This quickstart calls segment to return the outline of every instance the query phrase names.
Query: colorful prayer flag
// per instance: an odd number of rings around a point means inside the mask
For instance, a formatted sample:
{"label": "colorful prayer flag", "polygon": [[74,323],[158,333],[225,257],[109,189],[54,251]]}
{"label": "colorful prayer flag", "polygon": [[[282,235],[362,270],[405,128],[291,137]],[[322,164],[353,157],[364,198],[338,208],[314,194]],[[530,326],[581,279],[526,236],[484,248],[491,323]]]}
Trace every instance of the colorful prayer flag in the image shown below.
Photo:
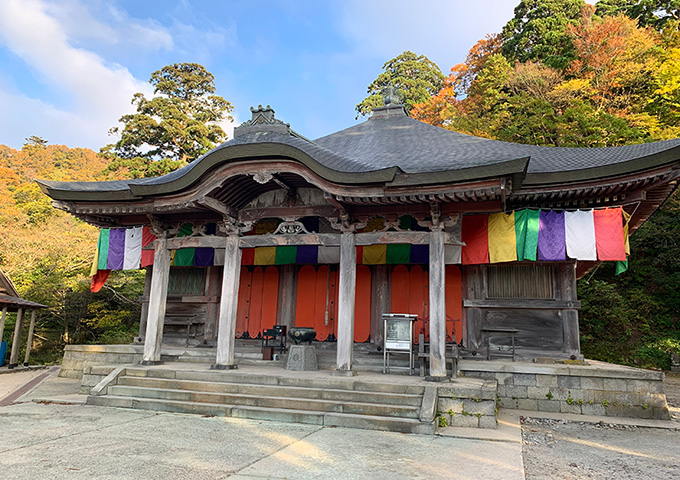
{"label": "colorful prayer flag", "polygon": [[538,249],[538,260],[558,261],[565,260],[566,251],[565,238],[565,230],[564,211],[559,212],[552,210],[548,211],[541,211],[539,218]]}
{"label": "colorful prayer flag", "polygon": [[517,252],[515,226],[515,216],[513,211],[509,214],[502,213],[490,214],[488,221],[488,231],[489,259],[490,263],[508,262],[517,261]]}
{"label": "colorful prayer flag", "polygon": [[[174,266],[193,266],[194,264],[195,248],[180,248],[182,249],[177,249],[174,258]],[[192,224],[188,223],[181,226],[177,237],[191,236],[193,232],[193,228]]]}
{"label": "colorful prayer flag", "polygon": [[625,243],[624,239],[621,207],[596,210],[593,211],[597,250],[597,256],[600,261],[626,261]]}
{"label": "colorful prayer flag", "polygon": [[321,263],[318,259],[318,247],[314,245],[305,245],[299,246],[297,248],[295,263],[300,264],[312,264]]}
{"label": "colorful prayer flag", "polygon": [[523,209],[525,210],[515,211],[515,230],[517,246],[517,261],[527,260],[536,261],[537,257],[537,253],[540,210]]}
{"label": "colorful prayer flag", "polygon": [[569,257],[575,259],[589,261],[596,261],[597,259],[595,234],[593,214],[592,210],[579,210],[571,212],[565,211],[565,232],[566,252]]}
{"label": "colorful prayer flag", "polygon": [[109,249],[110,229],[101,229],[98,244],[98,270],[108,270],[108,255]]}
{"label": "colorful prayer flag", "polygon": [[[146,250],[142,249],[140,266],[143,268],[147,266],[153,265],[154,259],[154,249],[150,249]],[[142,231],[142,247],[148,246],[158,238],[151,233],[150,229],[145,226]]]}
{"label": "colorful prayer flag", "polygon": [[[458,245],[444,245],[445,257],[445,264],[448,265],[452,264],[461,265],[462,247]],[[428,263],[429,259],[428,262],[421,262],[424,263]]]}
{"label": "colorful prayer flag", "polygon": [[98,270],[96,274],[92,277],[91,282],[91,288],[90,286],[91,291],[95,293],[100,291],[103,286],[108,278],[111,270]]}
{"label": "colorful prayer flag", "polygon": [[415,264],[429,264],[429,245],[411,245],[409,259],[408,263]]}
{"label": "colorful prayer flag", "polygon": [[462,262],[464,265],[471,264],[484,264],[489,263],[488,232],[488,215],[469,215],[462,218],[462,240],[466,245],[462,250]]}
{"label": "colorful prayer flag", "polygon": [[142,241],[143,237],[142,232],[142,227],[134,227],[126,229],[125,234],[125,246],[124,255],[123,270],[127,270],[138,269],[141,261],[142,245]]}
{"label": "colorful prayer flag", "polygon": [[276,247],[256,247],[255,249],[254,260],[253,265],[274,265],[276,260]]}
{"label": "colorful prayer flag", "polygon": [[118,228],[114,229],[110,229],[109,236],[108,261],[107,264],[109,270],[119,270],[123,268],[125,247],[125,235],[126,229],[122,228]]}
{"label": "colorful prayer flag", "polygon": [[340,247],[332,246],[319,246],[318,249],[318,264],[338,264],[340,260]]}
{"label": "colorful prayer flag", "polygon": [[201,247],[199,248],[195,248],[194,257],[194,266],[201,267],[213,266],[214,260],[215,249],[208,247]]}
{"label": "colorful prayer flag", "polygon": [[276,246],[275,263],[277,265],[296,264],[297,246],[281,246],[277,247]]}
{"label": "colorful prayer flag", "polygon": [[388,244],[386,251],[386,264],[403,264],[410,263],[410,254],[412,246],[408,244]]}
{"label": "colorful prayer flag", "polygon": [[364,246],[362,250],[362,263],[366,265],[385,264],[386,262],[386,251],[387,253],[386,245],[382,244],[383,245],[374,245]]}

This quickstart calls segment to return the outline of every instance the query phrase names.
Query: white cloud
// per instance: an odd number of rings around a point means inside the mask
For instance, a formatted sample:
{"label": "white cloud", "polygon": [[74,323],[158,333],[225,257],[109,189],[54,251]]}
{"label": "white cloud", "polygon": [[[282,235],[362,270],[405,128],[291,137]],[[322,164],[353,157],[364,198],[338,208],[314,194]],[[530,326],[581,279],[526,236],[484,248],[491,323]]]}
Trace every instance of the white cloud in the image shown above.
{"label": "white cloud", "polygon": [[[4,110],[12,117],[31,118],[30,129],[19,135],[25,136],[38,134],[56,143],[65,143],[62,138],[65,128],[74,129],[78,134],[67,135],[78,146],[97,148],[111,141],[107,134],[108,129],[116,125],[119,116],[132,110],[130,100],[135,92],[151,93],[151,86],[134,78],[126,68],[116,64],[108,64],[104,59],[88,50],[74,47],[65,27],[55,17],[50,15],[45,3],[39,0],[2,0],[0,4],[0,42],[4,45],[34,70],[48,87],[61,91],[67,99],[66,104],[58,108],[39,99],[30,99],[20,94],[15,94],[7,87],[2,94],[3,103],[8,109],[30,107],[30,110]],[[54,123],[66,121],[73,122],[69,125]]]}
{"label": "white cloud", "polygon": [[127,12],[109,3],[102,4],[91,1],[86,4],[79,0],[47,0],[44,4],[45,12],[58,21],[65,34],[73,41],[78,42],[82,40],[93,41],[105,44],[114,45],[118,48],[133,49],[153,52],[164,50],[169,50],[173,48],[173,38],[166,28],[154,19],[138,19],[130,17]]}

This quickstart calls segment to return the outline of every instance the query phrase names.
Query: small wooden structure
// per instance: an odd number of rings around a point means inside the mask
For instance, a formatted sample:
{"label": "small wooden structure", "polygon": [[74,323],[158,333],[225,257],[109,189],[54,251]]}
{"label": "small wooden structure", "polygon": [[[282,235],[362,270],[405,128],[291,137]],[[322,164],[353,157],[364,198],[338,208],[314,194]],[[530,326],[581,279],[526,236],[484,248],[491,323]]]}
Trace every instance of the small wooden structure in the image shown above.
{"label": "small wooden structure", "polygon": [[36,318],[36,309],[46,308],[46,306],[20,298],[14,286],[7,276],[0,270],[0,308],[2,309],[0,315],[0,341],[3,337],[6,321],[9,313],[16,313],[16,319],[12,347],[8,367],[9,369],[13,369],[19,364],[18,360],[22,333],[25,319],[27,312],[30,312],[30,320],[24,362],[24,366],[28,366],[32,344]]}
{"label": "small wooden structure", "polygon": [[[126,239],[130,227],[143,227],[146,249],[153,249],[153,261],[147,261],[147,278],[140,336],[144,342],[144,363],[159,363],[161,341],[185,342],[187,330],[193,342],[217,345],[215,368],[234,368],[235,337],[256,338],[275,325],[313,327],[319,340],[337,341],[337,373],[352,374],[354,342],[383,343],[383,313],[416,314],[415,337],[429,342],[429,377],[446,377],[446,342],[463,343],[468,349],[483,349],[485,328],[517,328],[517,348],[543,355],[580,357],[576,280],[603,259],[625,260],[622,250],[615,256],[569,254],[556,259],[509,260],[498,263],[475,244],[486,240],[488,215],[506,212],[508,218],[523,209],[541,209],[549,214],[569,210],[615,208],[621,232],[621,211],[632,216],[626,225],[630,234],[675,190],[680,171],[680,139],[618,148],[554,148],[515,144],[474,137],[427,125],[408,117],[400,104],[376,108],[369,120],[311,142],[275,117],[271,107],[252,108],[252,119],[235,129],[234,138],[179,170],[162,177],[109,182],[38,182],[56,207],[103,229],[99,246],[109,251],[108,261],[99,256],[99,269],[123,268],[123,260],[112,261],[113,237]],[[500,246],[507,254],[516,246]]]}

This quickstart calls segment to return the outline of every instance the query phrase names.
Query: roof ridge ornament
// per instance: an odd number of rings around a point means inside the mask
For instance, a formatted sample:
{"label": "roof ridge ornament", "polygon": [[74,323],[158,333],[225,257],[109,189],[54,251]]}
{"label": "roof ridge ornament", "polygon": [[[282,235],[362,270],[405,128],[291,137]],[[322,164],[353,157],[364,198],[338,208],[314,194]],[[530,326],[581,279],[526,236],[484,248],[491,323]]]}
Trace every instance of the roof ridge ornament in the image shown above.
{"label": "roof ridge ornament", "polygon": [[401,90],[391,85],[390,85],[382,89],[381,93],[383,96],[385,106],[396,105],[403,105],[403,96]]}
{"label": "roof ridge ornament", "polygon": [[275,112],[269,104],[265,107],[259,104],[257,108],[251,107],[250,110],[252,115],[250,120],[246,121],[234,129],[234,138],[245,134],[258,133],[267,133],[292,134],[289,124],[275,118]]}
{"label": "roof ridge ornament", "polygon": [[384,106],[373,108],[371,118],[385,118],[399,116],[406,116],[406,112],[403,103],[403,95],[399,89],[391,85],[389,85],[381,90],[380,94],[383,96]]}

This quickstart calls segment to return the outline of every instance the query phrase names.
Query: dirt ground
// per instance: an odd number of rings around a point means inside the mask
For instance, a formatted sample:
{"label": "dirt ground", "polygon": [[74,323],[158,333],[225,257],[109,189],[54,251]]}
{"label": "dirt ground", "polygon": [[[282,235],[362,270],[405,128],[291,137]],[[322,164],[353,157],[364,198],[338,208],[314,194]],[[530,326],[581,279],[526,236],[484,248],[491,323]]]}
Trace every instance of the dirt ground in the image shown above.
{"label": "dirt ground", "polygon": [[[680,422],[677,430],[621,426],[606,423],[592,424],[528,418],[524,418],[522,426],[524,466],[527,479],[583,480],[588,479],[602,479],[633,480],[644,479],[675,480],[680,478]],[[677,422],[680,415],[680,374],[668,374],[664,385],[668,404]]]}

